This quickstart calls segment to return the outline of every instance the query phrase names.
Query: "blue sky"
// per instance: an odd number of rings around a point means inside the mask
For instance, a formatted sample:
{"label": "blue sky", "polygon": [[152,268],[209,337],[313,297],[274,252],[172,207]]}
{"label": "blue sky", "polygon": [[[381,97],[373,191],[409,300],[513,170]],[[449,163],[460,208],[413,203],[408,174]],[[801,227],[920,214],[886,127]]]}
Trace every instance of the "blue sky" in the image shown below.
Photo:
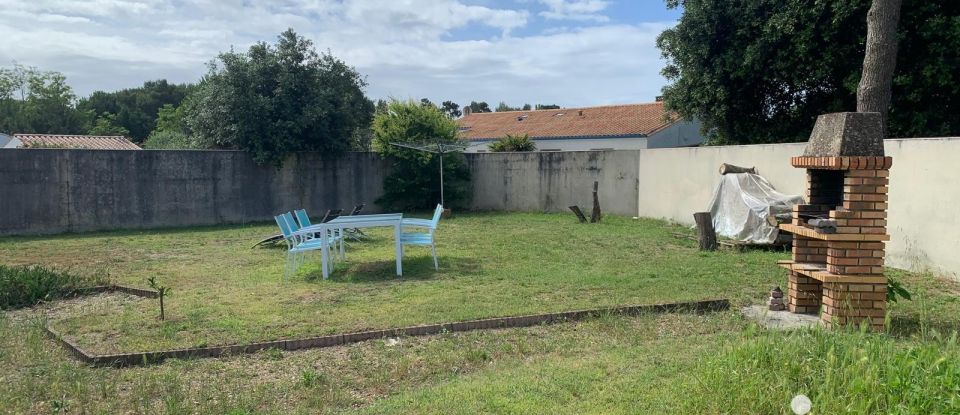
{"label": "blue sky", "polygon": [[504,101],[512,105],[546,103],[575,106],[652,101],[666,81],[658,74],[663,65],[654,38],[677,21],[680,11],[667,9],[661,0],[181,0],[5,0],[0,15],[0,66],[16,62],[62,72],[81,97],[97,89],[109,90],[137,86],[145,80],[163,78],[178,82],[195,82],[206,71],[205,64],[221,50],[244,49],[257,40],[272,40],[289,26],[358,69],[369,81],[367,92],[371,98],[428,98],[436,102],[450,100],[464,104],[471,100]]}

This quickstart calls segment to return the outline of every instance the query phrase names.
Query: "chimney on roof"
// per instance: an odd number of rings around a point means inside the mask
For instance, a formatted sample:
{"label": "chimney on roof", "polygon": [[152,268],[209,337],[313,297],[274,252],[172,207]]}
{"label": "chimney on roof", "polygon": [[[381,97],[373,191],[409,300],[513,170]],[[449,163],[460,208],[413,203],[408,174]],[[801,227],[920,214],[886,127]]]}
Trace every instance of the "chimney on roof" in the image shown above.
{"label": "chimney on roof", "polygon": [[578,113],[579,116],[583,116],[584,114],[583,115],[583,110],[579,110]]}
{"label": "chimney on roof", "polygon": [[662,102],[664,97],[662,96],[656,96],[655,99],[656,102]]}
{"label": "chimney on roof", "polygon": [[463,116],[469,116],[471,113],[471,107],[469,106],[464,106],[462,113],[463,113]]}

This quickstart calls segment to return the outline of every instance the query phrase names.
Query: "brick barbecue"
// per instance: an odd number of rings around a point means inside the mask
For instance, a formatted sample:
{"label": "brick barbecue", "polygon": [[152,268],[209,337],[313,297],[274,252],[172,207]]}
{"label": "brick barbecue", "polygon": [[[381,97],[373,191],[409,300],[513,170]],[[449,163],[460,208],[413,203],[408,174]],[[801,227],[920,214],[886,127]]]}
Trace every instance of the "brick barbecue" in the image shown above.
{"label": "brick barbecue", "polygon": [[887,280],[883,271],[885,241],[890,240],[886,229],[888,180],[893,158],[884,156],[881,119],[878,113],[836,113],[819,116],[803,156],[790,158],[792,166],[807,169],[807,204],[795,206],[791,223],[779,225],[782,230],[793,233],[793,259],[778,263],[790,271],[788,286],[788,310],[794,313],[819,314],[827,327],[866,323],[876,330],[883,330],[886,307]]}

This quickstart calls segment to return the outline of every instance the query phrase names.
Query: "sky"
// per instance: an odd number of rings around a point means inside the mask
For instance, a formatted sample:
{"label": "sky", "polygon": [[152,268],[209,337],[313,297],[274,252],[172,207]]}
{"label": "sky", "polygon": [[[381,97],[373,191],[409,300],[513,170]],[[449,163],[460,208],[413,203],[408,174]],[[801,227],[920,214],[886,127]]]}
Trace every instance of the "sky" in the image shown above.
{"label": "sky", "polygon": [[258,41],[275,42],[277,35],[289,27],[313,41],[318,50],[326,50],[355,68],[368,80],[367,95],[371,98],[450,100],[464,105],[472,100],[515,105],[544,103],[569,107],[653,101],[666,81],[659,75],[664,63],[654,41],[659,33],[675,24],[681,11],[667,9],[661,0],[171,0],[0,0],[0,67],[16,63],[64,73],[79,97],[100,89],[109,91],[139,86],[145,81],[164,78],[174,82],[196,82],[207,70],[206,64],[222,51],[243,50]]}

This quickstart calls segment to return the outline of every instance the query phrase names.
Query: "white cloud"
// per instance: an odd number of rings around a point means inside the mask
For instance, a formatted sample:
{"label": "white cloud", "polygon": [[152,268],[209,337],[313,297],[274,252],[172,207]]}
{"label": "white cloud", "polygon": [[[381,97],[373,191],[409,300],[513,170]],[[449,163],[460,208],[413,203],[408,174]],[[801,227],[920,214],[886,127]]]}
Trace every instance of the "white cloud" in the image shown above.
{"label": "white cloud", "polygon": [[[149,79],[166,78],[176,82],[195,82],[207,70],[204,64],[231,46],[240,51],[257,41],[274,41],[279,33],[290,27],[352,65],[369,78],[368,94],[372,97],[429,98],[434,101],[451,100],[462,103],[477,100],[513,103],[555,103],[566,106],[651,101],[665,82],[659,74],[662,65],[654,38],[671,23],[578,26],[575,22],[542,30],[536,35],[516,35],[530,23],[530,11],[465,4],[462,0],[182,0],[175,3],[149,0],[14,0],[13,6],[0,11],[0,66],[14,61],[64,73],[81,96],[98,89],[111,90],[135,86]],[[605,2],[540,0],[571,22],[586,19],[596,21],[606,6]],[[464,33],[488,33],[467,38]]]}
{"label": "white cloud", "polygon": [[607,16],[600,14],[608,5],[609,1],[597,0],[540,0],[540,2],[548,7],[549,9],[538,14],[548,19],[559,20],[574,20],[603,22],[610,21]]}

